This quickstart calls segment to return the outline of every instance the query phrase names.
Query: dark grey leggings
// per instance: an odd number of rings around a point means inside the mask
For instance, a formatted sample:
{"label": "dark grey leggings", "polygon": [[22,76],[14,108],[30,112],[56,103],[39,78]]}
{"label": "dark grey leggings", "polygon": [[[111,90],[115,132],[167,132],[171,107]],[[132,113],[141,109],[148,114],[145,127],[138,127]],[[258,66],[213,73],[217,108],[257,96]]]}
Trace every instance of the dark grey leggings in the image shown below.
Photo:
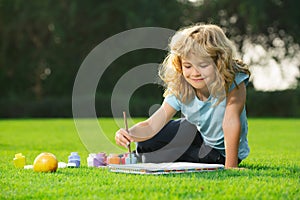
{"label": "dark grey leggings", "polygon": [[152,138],[146,141],[137,143],[137,149],[136,149],[138,157],[142,162],[152,162],[156,163],[163,162],[187,162],[206,163],[225,164],[225,159],[219,151],[205,144],[204,143],[202,138],[196,127],[190,123],[185,119],[180,119],[176,120],[172,120],[163,127],[158,134],[157,134]]}

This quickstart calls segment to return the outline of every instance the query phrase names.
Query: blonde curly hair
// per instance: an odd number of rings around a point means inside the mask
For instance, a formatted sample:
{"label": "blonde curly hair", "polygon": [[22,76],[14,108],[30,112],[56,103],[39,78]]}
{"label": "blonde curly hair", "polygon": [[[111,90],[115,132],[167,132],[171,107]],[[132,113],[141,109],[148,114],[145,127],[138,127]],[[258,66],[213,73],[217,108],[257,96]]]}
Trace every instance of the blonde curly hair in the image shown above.
{"label": "blonde curly hair", "polygon": [[234,45],[226,36],[223,31],[219,26],[211,24],[197,24],[192,26],[181,29],[175,33],[169,44],[169,53],[161,65],[159,71],[159,75],[164,83],[165,87],[164,97],[171,94],[175,95],[177,99],[184,103],[187,103],[194,98],[196,94],[194,88],[184,79],[182,72],[182,58],[186,58],[191,53],[196,54],[201,59],[205,60],[209,59],[215,66],[216,79],[209,87],[210,95],[218,99],[216,105],[223,101],[228,94],[229,89],[232,83],[236,84],[234,80],[236,72],[242,72],[250,75],[249,67],[240,60],[234,59],[236,52]]}

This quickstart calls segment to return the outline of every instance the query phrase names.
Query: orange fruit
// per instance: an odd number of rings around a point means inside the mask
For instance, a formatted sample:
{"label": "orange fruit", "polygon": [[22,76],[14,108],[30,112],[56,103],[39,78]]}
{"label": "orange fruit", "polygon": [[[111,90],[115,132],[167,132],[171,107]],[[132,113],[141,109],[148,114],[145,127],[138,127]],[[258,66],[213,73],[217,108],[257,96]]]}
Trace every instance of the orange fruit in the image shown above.
{"label": "orange fruit", "polygon": [[50,153],[45,152],[40,154],[35,158],[33,166],[34,171],[39,172],[55,172],[57,170],[58,166],[58,162],[55,156],[51,153]]}

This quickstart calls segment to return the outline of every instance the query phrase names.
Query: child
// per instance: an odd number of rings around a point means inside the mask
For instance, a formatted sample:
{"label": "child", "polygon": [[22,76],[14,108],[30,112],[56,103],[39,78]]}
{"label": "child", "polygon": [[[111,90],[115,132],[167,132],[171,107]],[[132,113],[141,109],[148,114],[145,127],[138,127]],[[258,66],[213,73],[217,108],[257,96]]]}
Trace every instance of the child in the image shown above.
{"label": "child", "polygon": [[[131,142],[137,142],[137,155],[145,162],[167,162],[180,161],[224,164],[226,168],[236,168],[240,162],[248,156],[249,152],[247,137],[248,126],[245,108],[246,88],[250,74],[248,67],[241,61],[235,59],[235,49],[220,27],[210,24],[199,24],[179,30],[172,38],[169,45],[170,52],[160,67],[159,74],[165,85],[164,101],[161,106],[150,118],[131,127],[127,133],[124,129],[117,130],[115,138],[117,144],[126,147]],[[171,120],[180,109],[185,118],[175,120]]]}

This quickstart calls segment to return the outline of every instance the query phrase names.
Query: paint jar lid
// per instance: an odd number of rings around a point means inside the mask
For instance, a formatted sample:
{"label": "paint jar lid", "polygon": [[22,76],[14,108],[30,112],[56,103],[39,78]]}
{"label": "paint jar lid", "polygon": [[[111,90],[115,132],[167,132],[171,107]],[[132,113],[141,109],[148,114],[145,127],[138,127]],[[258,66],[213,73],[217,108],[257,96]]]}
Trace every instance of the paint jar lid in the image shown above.
{"label": "paint jar lid", "polygon": [[16,155],[15,153],[15,158],[23,158],[25,157],[21,154],[23,153],[17,153]]}
{"label": "paint jar lid", "polygon": [[99,157],[106,157],[106,153],[102,152],[100,152],[96,154],[98,158]]}
{"label": "paint jar lid", "polygon": [[91,153],[90,152],[89,157],[96,157],[96,153]]}
{"label": "paint jar lid", "polygon": [[109,156],[112,157],[119,157],[119,155],[118,154],[110,153]]}
{"label": "paint jar lid", "polygon": [[77,152],[71,152],[71,156],[70,154],[69,159],[74,160],[80,160],[80,157]]}

